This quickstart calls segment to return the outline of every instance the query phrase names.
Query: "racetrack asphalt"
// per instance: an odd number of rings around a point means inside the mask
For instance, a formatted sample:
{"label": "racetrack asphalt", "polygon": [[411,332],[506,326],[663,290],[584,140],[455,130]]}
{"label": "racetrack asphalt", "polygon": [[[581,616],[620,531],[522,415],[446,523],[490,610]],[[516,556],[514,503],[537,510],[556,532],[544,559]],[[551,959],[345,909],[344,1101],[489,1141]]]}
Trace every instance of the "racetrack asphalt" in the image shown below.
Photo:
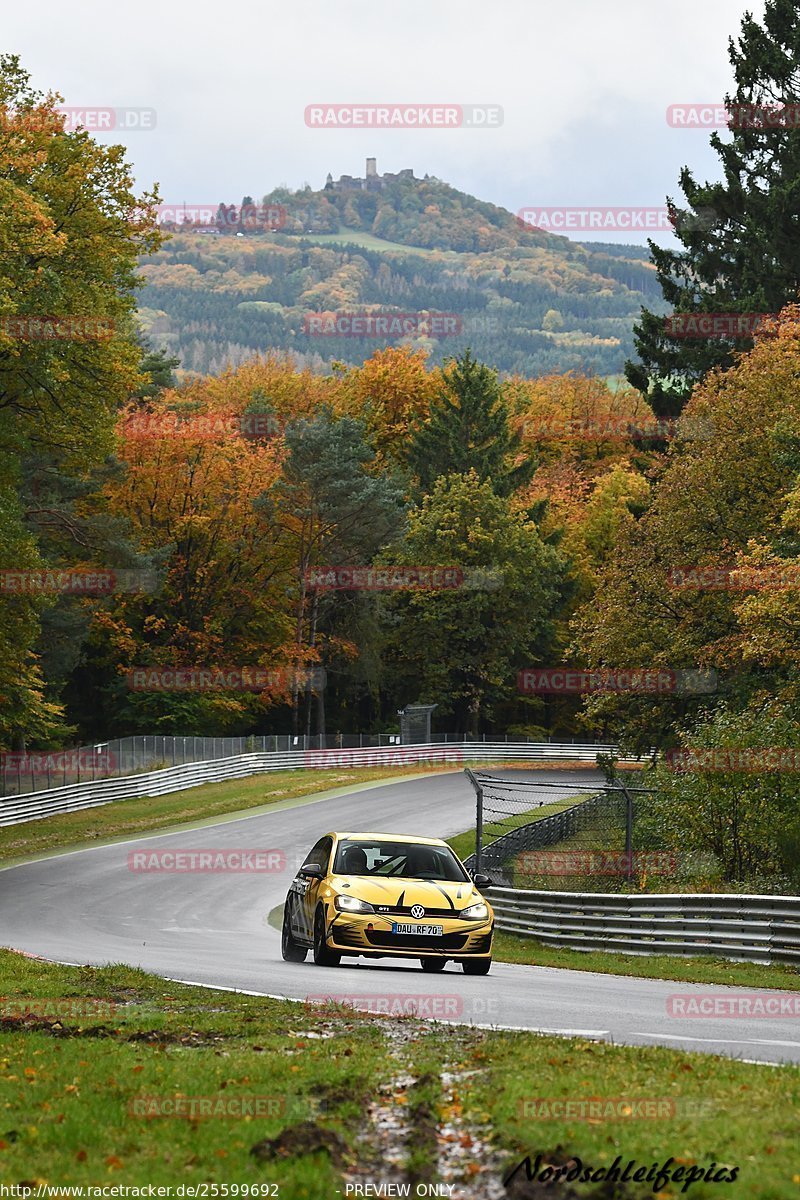
{"label": "racetrack asphalt", "polygon": [[[286,963],[281,958],[279,932],[268,923],[268,913],[283,901],[291,878],[314,842],[329,830],[352,830],[448,837],[474,825],[474,791],[461,771],[371,786],[345,795],[276,804],[255,814],[221,818],[219,822],[61,854],[0,870],[0,945],[69,963],[126,963],[177,980],[304,1000],[309,997],[359,998],[373,1010],[413,1004],[420,1013],[464,1023],[574,1035],[633,1045],[660,1045],[766,1062],[800,1061],[800,1031],[796,1018],[670,1015],[669,996],[731,998],[751,990],[494,962],[488,977],[468,977],[452,962],[440,975],[423,974],[417,961],[345,960],[338,969]],[[128,856],[138,849],[211,849],[282,850],[287,869],[270,873],[181,873],[133,871]],[[507,772],[542,782],[595,784],[602,777],[590,770]],[[553,788],[547,800],[575,794]]]}

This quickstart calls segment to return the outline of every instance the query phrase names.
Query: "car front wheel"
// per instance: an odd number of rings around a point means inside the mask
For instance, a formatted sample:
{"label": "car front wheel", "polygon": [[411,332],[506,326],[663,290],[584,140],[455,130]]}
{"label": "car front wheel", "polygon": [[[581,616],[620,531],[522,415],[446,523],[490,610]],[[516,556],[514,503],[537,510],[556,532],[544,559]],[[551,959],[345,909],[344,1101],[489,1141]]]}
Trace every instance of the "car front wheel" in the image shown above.
{"label": "car front wheel", "polygon": [[464,973],[468,975],[487,975],[490,970],[492,959],[479,959],[477,960],[464,960],[462,963]]}
{"label": "car front wheel", "polygon": [[319,907],[316,911],[314,924],[313,957],[316,965],[334,967],[339,965],[342,955],[329,949],[326,942],[325,933],[325,921],[323,909]]}
{"label": "car front wheel", "polygon": [[423,958],[420,960],[422,971],[429,973],[437,973],[443,971],[447,960],[434,958]]}
{"label": "car front wheel", "polygon": [[285,905],[282,925],[281,946],[282,958],[286,961],[298,963],[305,961],[307,954],[307,949],[296,942],[291,932],[290,909],[288,900]]}

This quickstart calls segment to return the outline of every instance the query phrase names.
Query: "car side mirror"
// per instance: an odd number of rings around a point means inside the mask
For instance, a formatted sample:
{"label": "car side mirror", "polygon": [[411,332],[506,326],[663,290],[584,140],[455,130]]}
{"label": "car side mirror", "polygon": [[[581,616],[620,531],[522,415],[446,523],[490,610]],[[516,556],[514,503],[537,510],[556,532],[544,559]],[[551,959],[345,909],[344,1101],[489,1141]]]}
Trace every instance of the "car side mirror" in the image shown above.
{"label": "car side mirror", "polygon": [[300,872],[302,874],[312,878],[323,878],[323,871],[321,865],[315,862],[307,862],[301,867]]}
{"label": "car side mirror", "polygon": [[487,888],[494,886],[494,881],[486,874],[478,872],[473,875],[473,881],[476,887],[480,889]]}

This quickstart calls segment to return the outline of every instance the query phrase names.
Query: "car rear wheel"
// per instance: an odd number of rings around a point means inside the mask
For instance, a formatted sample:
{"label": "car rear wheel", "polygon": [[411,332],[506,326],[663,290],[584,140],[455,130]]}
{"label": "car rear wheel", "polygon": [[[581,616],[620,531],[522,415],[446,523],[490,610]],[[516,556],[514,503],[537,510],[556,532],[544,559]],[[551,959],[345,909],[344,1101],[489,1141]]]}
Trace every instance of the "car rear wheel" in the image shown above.
{"label": "car rear wheel", "polygon": [[289,902],[287,901],[284,907],[281,940],[281,949],[282,957],[285,961],[298,963],[305,961],[307,954],[307,949],[296,942],[291,931]]}
{"label": "car rear wheel", "polygon": [[429,973],[437,973],[443,971],[447,960],[443,958],[421,958],[420,962],[423,971]]}
{"label": "car rear wheel", "polygon": [[339,965],[341,958],[341,954],[329,949],[326,942],[325,933],[325,921],[323,909],[319,907],[316,911],[314,925],[313,954],[315,965],[334,967]]}
{"label": "car rear wheel", "polygon": [[477,960],[464,960],[462,963],[464,973],[468,975],[487,975],[490,970],[492,959],[479,959]]}

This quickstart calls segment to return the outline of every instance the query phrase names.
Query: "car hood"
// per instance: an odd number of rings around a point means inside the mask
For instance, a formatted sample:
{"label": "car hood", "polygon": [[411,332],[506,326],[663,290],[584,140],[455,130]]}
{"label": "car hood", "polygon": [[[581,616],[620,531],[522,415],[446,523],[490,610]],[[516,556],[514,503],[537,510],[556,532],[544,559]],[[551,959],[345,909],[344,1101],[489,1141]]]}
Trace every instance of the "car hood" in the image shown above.
{"label": "car hood", "polygon": [[426,910],[451,910],[455,913],[470,905],[484,899],[471,881],[449,882],[430,881],[398,877],[370,877],[337,875],[332,877],[331,884],[335,891],[355,896],[377,907],[404,908],[420,903]]}

